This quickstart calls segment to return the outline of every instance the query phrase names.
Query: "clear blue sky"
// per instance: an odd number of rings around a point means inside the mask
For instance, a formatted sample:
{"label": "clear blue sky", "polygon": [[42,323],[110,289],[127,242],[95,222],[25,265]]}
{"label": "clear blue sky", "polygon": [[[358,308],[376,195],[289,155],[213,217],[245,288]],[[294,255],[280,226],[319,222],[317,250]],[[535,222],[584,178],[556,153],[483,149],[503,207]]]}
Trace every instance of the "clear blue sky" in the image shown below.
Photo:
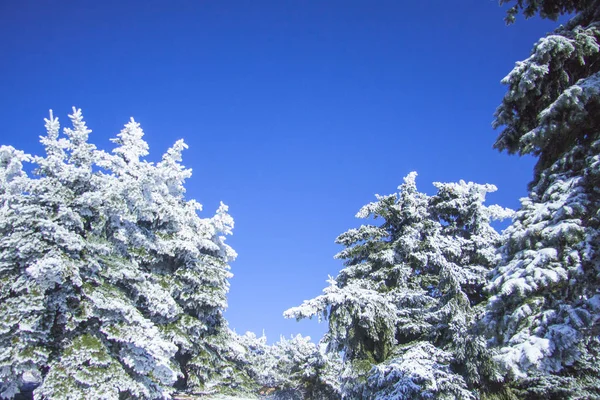
{"label": "clear blue sky", "polygon": [[43,119],[51,107],[65,124],[72,105],[82,108],[92,132],[91,141],[101,148],[112,149],[110,141],[132,115],[143,125],[153,161],[176,140],[183,137],[190,147],[184,154],[184,164],[195,172],[187,184],[188,195],[204,204],[203,216],[211,216],[221,200],[228,204],[237,225],[229,242],[240,255],[233,264],[227,319],[236,331],[265,331],[271,341],[297,332],[319,339],[326,325],[282,319],[282,311],[322,292],[328,274],[335,275],[343,265],[332,257],[340,248],[333,242],[338,234],[361,223],[352,216],[377,193],[391,194],[409,171],[416,170],[421,191],[433,192],[432,181],[468,180],[496,184],[500,190],[489,199],[504,206],[517,207],[531,177],[533,160],[498,153],[491,148],[496,136],[489,122],[506,89],[499,82],[518,61],[527,57],[534,42],[557,24],[548,21],[532,20],[505,27],[503,10],[492,0],[438,1],[207,1],[0,1],[0,144],[9,144],[32,153],[41,153],[38,136],[44,133]]}

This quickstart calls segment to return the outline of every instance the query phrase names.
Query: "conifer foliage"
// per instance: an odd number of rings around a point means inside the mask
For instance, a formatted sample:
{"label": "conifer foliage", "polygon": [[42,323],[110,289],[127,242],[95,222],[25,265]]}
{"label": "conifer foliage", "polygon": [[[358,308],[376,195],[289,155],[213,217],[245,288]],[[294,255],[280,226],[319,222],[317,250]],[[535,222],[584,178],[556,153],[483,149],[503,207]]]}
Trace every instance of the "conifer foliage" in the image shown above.
{"label": "conifer foliage", "polygon": [[[492,184],[436,183],[434,196],[417,191],[415,172],[408,175],[396,194],[378,196],[356,214],[369,222],[338,236],[344,267],[319,296],[285,312],[286,318],[325,318],[330,327],[318,346],[302,335],[268,346],[265,338],[231,332],[223,316],[235,252],[225,241],[235,225],[223,203],[209,219],[199,217],[200,203],[185,199],[185,183],[192,173],[181,164],[186,144],[178,140],[156,164],[145,160],[149,150],[140,125],[132,118],[113,140],[115,147],[111,154],[98,149],[88,141],[90,132],[80,110],[73,108],[70,127],[62,130],[51,111],[41,141],[46,154],[34,156],[9,146],[0,146],[0,399],[32,391],[36,399],[168,399],[177,390],[256,395],[275,400],[318,399],[456,399],[499,398],[600,399],[600,64],[600,0],[499,0],[509,6],[506,21],[512,24],[518,14],[554,19],[564,14],[575,14],[570,21],[536,43],[529,58],[517,64],[502,82],[509,88],[495,115],[494,127],[502,129],[494,145],[498,150],[538,157],[528,195],[516,213],[495,205],[485,206],[486,195],[497,190]],[[490,223],[509,217],[514,221],[501,236]]]}
{"label": "conifer foliage", "polygon": [[522,10],[526,16],[539,15],[554,19],[564,13],[576,13],[570,22],[538,41],[529,58],[517,64],[503,81],[509,89],[497,111],[494,126],[503,128],[496,143],[497,149],[524,154],[533,154],[539,157],[528,197],[524,199],[512,225],[506,232],[507,242],[501,249],[502,261],[495,271],[489,288],[493,295],[488,305],[485,320],[491,345],[497,348],[497,357],[522,398],[600,398],[600,381],[598,328],[600,323],[600,213],[600,154],[600,3],[594,0],[576,1],[517,1],[511,12],[513,16]]}
{"label": "conifer foliage", "polygon": [[339,375],[340,369],[339,356],[334,353],[326,353],[311,341],[310,337],[305,337],[298,335],[289,339],[281,338],[279,342],[269,346],[265,336],[257,338],[255,334],[248,332],[242,336],[235,335],[235,339],[241,348],[237,353],[242,354],[248,374],[260,387],[258,393],[263,395],[270,400],[318,400],[325,399],[334,400],[340,398],[339,387]]}
{"label": "conifer foliage", "polygon": [[[200,204],[184,199],[184,182],[192,173],[180,164],[182,150],[188,147],[180,140],[155,164],[145,161],[148,150],[140,125],[132,119],[114,140],[117,146],[110,155],[88,143],[89,132],[80,110],[74,109],[70,117],[72,125],[60,135],[59,121],[51,115],[46,121],[47,134],[41,140],[46,152],[45,156],[31,156],[6,145],[0,148],[0,397],[11,398],[34,381],[36,398],[69,399],[167,398],[174,386],[196,388],[233,384],[240,380],[222,373],[229,361],[225,353],[229,332],[222,315],[228,290],[229,262],[237,255],[223,240],[230,233],[234,223],[223,204],[212,218],[199,218]],[[35,168],[32,176],[24,171],[23,162],[32,162]]]}
{"label": "conifer foliage", "polygon": [[330,351],[343,353],[344,369],[342,377],[342,394],[344,398],[386,399],[441,398],[475,398],[472,387],[480,378],[481,371],[493,367],[480,362],[485,343],[478,338],[467,339],[479,306],[485,298],[483,292],[487,273],[494,265],[500,236],[490,225],[490,221],[511,216],[511,211],[500,207],[484,205],[486,194],[496,190],[495,186],[470,183],[436,183],[437,195],[429,196],[416,190],[416,173],[410,173],[395,195],[377,196],[377,201],[364,206],[356,217],[381,219],[381,225],[363,225],[357,229],[351,229],[337,238],[337,243],[347,246],[336,257],[345,260],[345,267],[320,296],[286,312],[287,317],[304,318],[316,315],[329,320],[329,330],[324,339],[328,343]]}

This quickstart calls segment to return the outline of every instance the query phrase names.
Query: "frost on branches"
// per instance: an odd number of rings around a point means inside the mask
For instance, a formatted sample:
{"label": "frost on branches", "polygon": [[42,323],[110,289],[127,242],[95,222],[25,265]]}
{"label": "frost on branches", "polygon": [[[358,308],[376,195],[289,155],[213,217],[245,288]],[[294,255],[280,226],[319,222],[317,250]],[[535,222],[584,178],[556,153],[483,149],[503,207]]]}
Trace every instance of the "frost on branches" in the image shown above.
{"label": "frost on branches", "polygon": [[338,379],[340,370],[339,355],[327,353],[323,349],[311,342],[310,337],[305,337],[298,335],[289,339],[281,338],[280,341],[270,346],[266,344],[266,336],[257,338],[255,334],[248,332],[242,336],[236,335],[236,340],[243,351],[243,357],[248,375],[259,385],[259,389],[255,391],[266,396],[270,400],[334,400],[340,398]]}
{"label": "frost on branches", "polygon": [[528,197],[524,199],[512,225],[506,232],[507,243],[501,248],[502,260],[489,287],[493,295],[488,305],[485,319],[491,344],[497,348],[497,357],[522,396],[554,396],[562,398],[595,398],[600,396],[600,369],[597,362],[599,356],[600,300],[600,192],[600,5],[598,1],[569,2],[565,1],[529,2],[543,6],[555,4],[560,12],[578,12],[571,21],[537,43],[528,59],[519,63],[503,81],[509,89],[496,113],[495,127],[503,127],[496,143],[497,149],[524,154],[530,153],[539,157]]}
{"label": "frost on branches", "polygon": [[[59,399],[95,398],[114,399],[130,396],[136,398],[168,398],[175,385],[180,388],[201,388],[232,383],[234,379],[224,382],[221,372],[230,361],[222,354],[227,348],[228,331],[222,313],[226,305],[230,262],[236,254],[224,241],[224,236],[231,233],[233,221],[222,204],[213,218],[198,218],[199,203],[184,200],[184,182],[192,173],[180,164],[184,142],[178,141],[156,165],[144,160],[149,151],[140,126],[132,119],[114,140],[117,146],[110,155],[88,143],[89,132],[80,110],[74,109],[70,117],[72,125],[60,135],[59,121],[51,115],[46,121],[47,134],[40,139],[46,151],[45,156],[30,156],[11,147],[0,146],[0,397],[11,398],[33,381],[37,386],[35,397]],[[23,162],[32,162],[36,168],[32,177],[23,170]]]}
{"label": "frost on branches", "polygon": [[437,195],[431,196],[418,192],[415,183],[416,173],[410,173],[395,195],[377,196],[377,201],[363,207],[356,217],[383,220],[379,225],[364,225],[357,229],[351,229],[338,237],[337,242],[347,247],[335,257],[345,260],[345,267],[322,295],[286,312],[286,318],[322,317],[329,320],[329,330],[325,337],[330,351],[343,353],[342,393],[344,398],[402,399],[438,397],[471,399],[475,397],[474,387],[481,379],[481,374],[493,374],[492,368],[484,356],[484,342],[478,337],[472,337],[471,328],[484,297],[483,291],[487,274],[496,261],[496,248],[500,243],[500,236],[490,225],[490,221],[509,217],[513,212],[497,206],[483,206],[486,194],[496,190],[495,186],[470,183],[436,183]]}

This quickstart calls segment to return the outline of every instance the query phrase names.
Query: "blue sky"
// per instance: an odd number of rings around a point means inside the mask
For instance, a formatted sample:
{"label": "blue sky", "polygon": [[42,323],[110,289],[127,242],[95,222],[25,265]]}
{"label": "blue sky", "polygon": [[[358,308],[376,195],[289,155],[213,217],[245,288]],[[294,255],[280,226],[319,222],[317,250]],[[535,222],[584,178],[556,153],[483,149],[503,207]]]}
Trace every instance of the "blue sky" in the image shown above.
{"label": "blue sky", "polygon": [[26,1],[0,1],[0,142],[34,153],[43,151],[37,140],[50,107],[64,124],[72,106],[81,107],[92,132],[90,141],[104,149],[112,148],[110,141],[132,115],[143,126],[151,153],[148,158],[155,161],[176,140],[183,137],[190,147],[184,154],[184,164],[195,172],[187,184],[188,196],[204,204],[203,216],[211,216],[221,200],[228,204],[237,225],[229,242],[240,255],[234,263],[227,316],[231,327],[239,332],[264,330],[271,341],[297,332],[318,339],[325,330],[325,324],[284,320],[281,312],[321,293],[328,275],[335,275],[343,265],[332,257],[340,248],[333,243],[337,235],[360,224],[354,213],[377,194],[391,194],[409,171],[417,170],[419,189],[432,194],[431,182],[463,180],[496,184],[500,190],[488,198],[493,202],[516,209],[532,175],[533,159],[501,154],[491,149],[497,133],[491,127],[492,116],[506,89],[499,83],[517,61],[526,58],[536,40],[555,27],[556,23],[534,19],[507,27],[503,22],[504,10],[491,0],[402,2],[398,1],[101,1]]}

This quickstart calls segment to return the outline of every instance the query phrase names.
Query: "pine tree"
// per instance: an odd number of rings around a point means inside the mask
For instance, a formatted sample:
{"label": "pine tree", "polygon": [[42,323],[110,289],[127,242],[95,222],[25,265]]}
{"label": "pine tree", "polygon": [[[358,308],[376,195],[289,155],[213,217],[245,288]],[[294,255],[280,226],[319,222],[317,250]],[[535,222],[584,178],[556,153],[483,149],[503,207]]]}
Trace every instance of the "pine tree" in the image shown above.
{"label": "pine tree", "polygon": [[[235,357],[231,351],[231,337],[222,313],[226,305],[230,262],[236,254],[224,241],[224,236],[231,233],[233,221],[222,204],[213,218],[198,217],[199,203],[184,199],[184,182],[192,173],[180,164],[184,142],[178,141],[157,166],[142,159],[149,152],[140,126],[132,119],[116,138],[117,148],[109,155],[88,143],[89,132],[79,109],[70,116],[73,127],[64,130],[65,137],[60,138],[58,120],[51,115],[46,121],[47,135],[40,140],[46,149],[46,157],[31,157],[9,147],[0,147],[0,283],[0,397],[11,398],[33,380],[37,383],[36,397],[58,399],[98,398],[113,399],[130,396],[136,398],[169,398],[175,383],[179,388],[194,389],[220,386],[223,391],[241,384]],[[28,177],[21,166],[24,161],[34,161],[36,176]]]}
{"label": "pine tree", "polygon": [[519,395],[525,398],[600,398],[600,370],[597,363],[599,352],[598,327],[600,323],[600,213],[600,184],[600,3],[595,0],[573,1],[518,1],[508,12],[509,23],[521,11],[528,17],[536,14],[552,20],[565,13],[576,13],[566,25],[538,41],[528,59],[518,63],[502,82],[508,86],[508,91],[497,110],[494,127],[503,127],[494,147],[513,153],[532,154],[538,157],[528,198],[523,198],[521,207],[506,234],[507,243],[501,249],[502,258],[489,288],[492,294],[484,321],[487,327],[491,345],[497,348],[497,358],[504,366]]}
{"label": "pine tree", "polygon": [[417,191],[415,181],[416,173],[410,173],[396,195],[377,196],[377,201],[363,207],[356,217],[382,219],[380,226],[366,225],[348,231],[337,238],[337,242],[347,247],[335,257],[345,260],[345,267],[322,295],[286,312],[287,317],[304,318],[316,315],[329,319],[329,330],[326,335],[331,351],[343,353],[345,364],[342,389],[345,398],[383,399],[388,398],[475,398],[470,384],[477,383],[481,365],[478,361],[483,345],[482,339],[466,340],[480,303],[484,300],[483,291],[487,274],[495,261],[495,249],[501,236],[489,226],[491,220],[510,216],[510,211],[496,206],[484,207],[485,194],[496,190],[495,186],[461,182],[454,184],[435,183],[439,193],[432,197]]}

